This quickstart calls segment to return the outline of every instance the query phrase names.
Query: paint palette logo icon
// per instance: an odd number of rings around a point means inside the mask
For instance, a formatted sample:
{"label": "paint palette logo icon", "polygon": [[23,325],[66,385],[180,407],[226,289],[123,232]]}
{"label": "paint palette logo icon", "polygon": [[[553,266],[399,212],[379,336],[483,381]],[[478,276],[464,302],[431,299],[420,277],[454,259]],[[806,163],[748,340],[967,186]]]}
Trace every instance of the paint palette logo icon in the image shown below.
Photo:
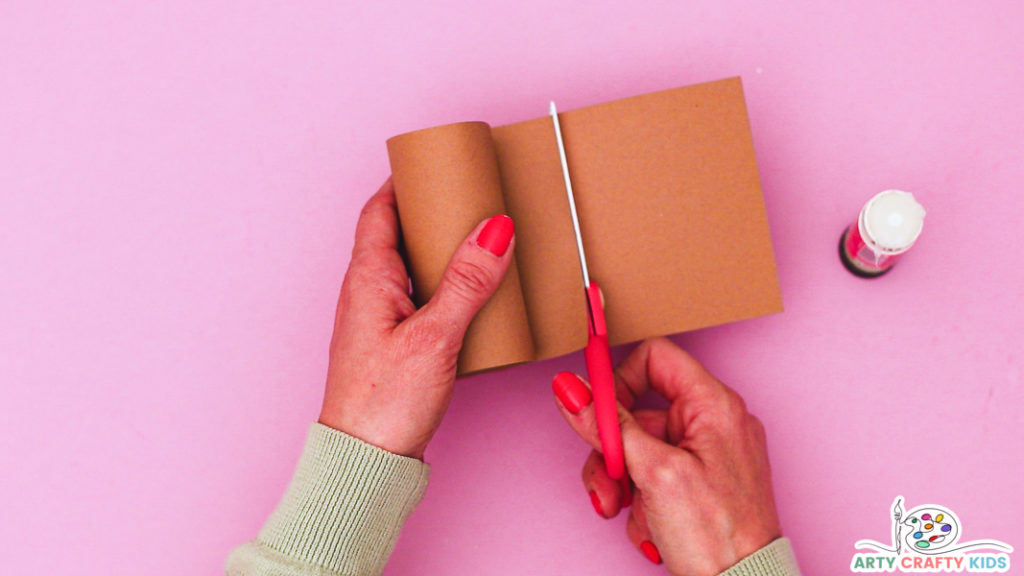
{"label": "paint palette logo icon", "polygon": [[872,550],[881,554],[935,556],[987,549],[1003,553],[1013,552],[1012,546],[997,540],[976,540],[961,542],[961,521],[951,509],[941,506],[930,504],[923,505],[904,511],[902,496],[897,496],[892,505],[892,545],[873,540],[859,540],[854,544],[857,549]]}
{"label": "paint palette logo icon", "polygon": [[907,530],[905,540],[907,547],[912,550],[925,554],[933,554],[940,553],[952,547],[958,541],[960,533],[960,521],[952,511],[938,506],[927,505],[917,507],[909,511],[903,523]]}

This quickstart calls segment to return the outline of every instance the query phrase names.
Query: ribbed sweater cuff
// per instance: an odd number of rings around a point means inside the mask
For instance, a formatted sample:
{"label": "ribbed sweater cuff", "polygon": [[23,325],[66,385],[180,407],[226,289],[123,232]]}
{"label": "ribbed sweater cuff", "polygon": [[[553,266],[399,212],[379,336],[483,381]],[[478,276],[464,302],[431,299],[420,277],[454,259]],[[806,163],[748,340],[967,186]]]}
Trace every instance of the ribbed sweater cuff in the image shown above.
{"label": "ribbed sweater cuff", "polygon": [[788,539],[783,537],[775,540],[768,544],[719,575],[720,576],[800,576],[799,568]]}
{"label": "ribbed sweater cuff", "polygon": [[314,422],[310,428],[299,464],[282,500],[259,534],[256,545],[277,553],[277,562],[285,561],[300,571],[317,574],[346,575],[379,574],[387,561],[403,523],[422,498],[429,476],[429,466],[419,460],[393,454],[326,426]]}

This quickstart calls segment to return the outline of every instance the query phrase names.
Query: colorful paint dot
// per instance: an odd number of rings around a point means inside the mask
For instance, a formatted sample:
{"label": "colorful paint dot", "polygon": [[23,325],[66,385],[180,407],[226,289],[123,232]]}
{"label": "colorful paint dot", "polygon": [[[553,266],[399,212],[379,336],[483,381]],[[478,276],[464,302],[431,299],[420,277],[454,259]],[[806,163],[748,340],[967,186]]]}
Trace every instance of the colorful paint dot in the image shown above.
{"label": "colorful paint dot", "polygon": [[940,522],[943,520],[944,516],[944,514],[938,514],[935,519],[936,522]]}
{"label": "colorful paint dot", "polygon": [[924,520],[929,520],[931,519],[931,515],[926,513],[927,514],[924,514],[920,517]]}
{"label": "colorful paint dot", "polygon": [[924,529],[929,531],[933,528],[933,524],[931,523],[929,523],[924,525]]}
{"label": "colorful paint dot", "polygon": [[932,536],[929,538],[929,542],[933,542],[939,537],[937,536]]}
{"label": "colorful paint dot", "polygon": [[951,528],[952,527],[948,524],[944,524],[941,529],[942,532],[950,532]]}
{"label": "colorful paint dot", "polygon": [[915,524],[919,521],[918,520],[917,518],[912,518],[911,522]]}
{"label": "colorful paint dot", "polygon": [[921,540],[916,542],[915,541],[915,545],[920,548],[928,548],[931,544],[927,541]]}
{"label": "colorful paint dot", "polygon": [[913,538],[918,539],[922,538],[923,534],[920,532],[916,532],[913,534]]}

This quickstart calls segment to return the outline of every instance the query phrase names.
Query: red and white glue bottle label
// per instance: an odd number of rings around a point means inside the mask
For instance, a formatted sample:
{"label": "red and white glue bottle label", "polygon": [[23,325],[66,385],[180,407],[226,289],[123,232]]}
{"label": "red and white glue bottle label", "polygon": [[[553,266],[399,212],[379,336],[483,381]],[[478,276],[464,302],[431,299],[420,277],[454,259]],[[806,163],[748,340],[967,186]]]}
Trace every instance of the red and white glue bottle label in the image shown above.
{"label": "red and white glue bottle label", "polygon": [[909,250],[917,239],[923,227],[925,211],[911,194],[897,190],[887,190],[876,195],[864,205],[856,222],[847,228],[842,235],[839,248],[840,258],[848,270],[858,276],[870,278],[879,276],[889,271],[903,253]]}

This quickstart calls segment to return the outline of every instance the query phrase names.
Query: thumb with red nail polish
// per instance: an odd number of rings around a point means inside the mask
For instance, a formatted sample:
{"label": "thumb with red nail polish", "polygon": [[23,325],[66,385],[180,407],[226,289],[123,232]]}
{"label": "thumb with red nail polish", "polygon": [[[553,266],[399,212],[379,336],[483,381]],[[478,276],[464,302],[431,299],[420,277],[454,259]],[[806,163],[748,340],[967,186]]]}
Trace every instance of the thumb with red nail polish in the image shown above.
{"label": "thumb with red nail polish", "polygon": [[498,215],[488,220],[480,232],[476,241],[479,246],[487,250],[496,256],[500,257],[504,255],[508,248],[514,233],[514,224],[511,218],[505,215]]}
{"label": "thumb with red nail polish", "polygon": [[360,218],[353,255],[339,298],[331,349],[326,390],[319,422],[395,454],[421,459],[449,404],[464,336],[469,324],[499,286],[513,258],[515,232],[512,220],[506,215],[493,216],[479,223],[456,249],[431,299],[417,310],[408,293],[409,278],[399,251],[400,239],[396,197],[390,180],[368,203]]}

